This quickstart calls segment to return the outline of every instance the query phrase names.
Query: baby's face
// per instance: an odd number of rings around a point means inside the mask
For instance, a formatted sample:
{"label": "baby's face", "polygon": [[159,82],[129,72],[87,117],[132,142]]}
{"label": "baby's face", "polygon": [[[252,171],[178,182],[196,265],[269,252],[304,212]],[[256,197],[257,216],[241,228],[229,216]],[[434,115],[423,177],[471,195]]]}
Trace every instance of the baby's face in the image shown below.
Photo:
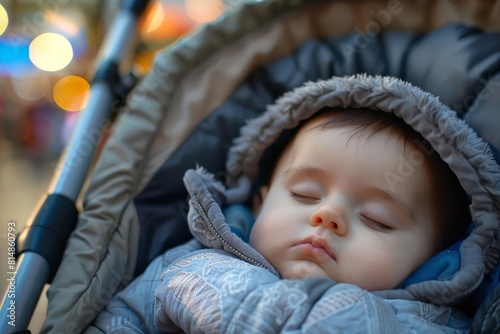
{"label": "baby's face", "polygon": [[423,153],[409,145],[404,149],[401,141],[396,137],[384,133],[376,134],[369,138],[355,135],[349,140],[350,135],[348,129],[311,129],[321,121],[319,117],[302,128],[279,160],[268,189],[262,189],[263,202],[258,210],[256,222],[251,234],[250,243],[275,266],[284,278],[300,278],[316,276],[327,277],[337,282],[352,283],[368,290],[377,290],[394,288],[411,273],[425,262],[437,249],[436,243],[437,235],[436,206],[429,195],[433,185]]}

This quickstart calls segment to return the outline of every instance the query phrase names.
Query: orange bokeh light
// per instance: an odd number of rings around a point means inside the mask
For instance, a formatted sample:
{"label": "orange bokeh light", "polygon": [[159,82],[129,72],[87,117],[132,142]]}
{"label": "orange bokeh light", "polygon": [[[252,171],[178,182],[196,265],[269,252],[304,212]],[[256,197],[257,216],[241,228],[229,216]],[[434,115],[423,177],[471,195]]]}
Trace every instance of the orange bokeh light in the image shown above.
{"label": "orange bokeh light", "polygon": [[145,40],[153,40],[157,41],[168,40],[173,40],[178,38],[193,28],[195,24],[186,14],[182,5],[174,3],[166,3],[159,1],[154,1],[148,8],[146,13],[143,17],[139,24],[139,28],[142,36]]}
{"label": "orange bokeh light", "polygon": [[222,13],[223,9],[223,5],[221,0],[205,0],[201,1],[197,0],[185,0],[185,11],[189,18],[196,22],[201,23],[206,23],[214,20]]}
{"label": "orange bokeh light", "polygon": [[61,79],[54,85],[53,94],[54,101],[61,109],[72,112],[81,110],[86,107],[88,101],[90,86],[88,82],[84,78],[77,76],[66,76]]}

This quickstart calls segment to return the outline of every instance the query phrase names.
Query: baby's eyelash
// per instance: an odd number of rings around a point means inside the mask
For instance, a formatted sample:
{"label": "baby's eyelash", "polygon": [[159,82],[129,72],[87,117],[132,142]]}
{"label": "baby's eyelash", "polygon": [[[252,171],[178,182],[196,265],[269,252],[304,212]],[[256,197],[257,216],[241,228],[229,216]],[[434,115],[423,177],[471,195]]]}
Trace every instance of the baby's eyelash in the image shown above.
{"label": "baby's eyelash", "polygon": [[302,201],[312,201],[316,202],[320,200],[319,199],[312,196],[304,195],[294,192],[290,192],[290,196],[291,196],[296,199]]}
{"label": "baby's eyelash", "polygon": [[361,215],[361,216],[365,222],[365,224],[370,225],[369,227],[382,232],[390,232],[394,230],[396,230],[392,227],[387,225],[370,218],[366,216]]}

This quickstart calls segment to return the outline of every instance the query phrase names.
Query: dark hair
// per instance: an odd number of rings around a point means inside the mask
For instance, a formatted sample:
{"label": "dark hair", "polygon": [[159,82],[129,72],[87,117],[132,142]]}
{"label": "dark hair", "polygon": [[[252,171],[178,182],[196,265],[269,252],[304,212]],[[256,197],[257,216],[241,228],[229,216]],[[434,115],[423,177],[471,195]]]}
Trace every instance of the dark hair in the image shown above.
{"label": "dark hair", "polygon": [[438,248],[443,248],[465,236],[466,231],[471,220],[469,210],[469,198],[461,186],[455,174],[432,147],[429,142],[402,119],[390,112],[366,109],[356,109],[324,108],[309,119],[305,120],[294,129],[283,132],[275,143],[267,149],[260,163],[260,185],[269,185],[278,160],[291,140],[304,125],[314,119],[323,115],[329,115],[314,129],[345,128],[350,134],[349,140],[365,135],[367,140],[377,133],[384,132],[403,141],[404,149],[411,148],[416,149],[423,153],[430,165],[433,179],[437,186],[437,194],[431,194],[434,200],[443,202],[442,208],[438,214],[439,220],[443,221],[444,227],[444,233],[440,238],[442,245]]}

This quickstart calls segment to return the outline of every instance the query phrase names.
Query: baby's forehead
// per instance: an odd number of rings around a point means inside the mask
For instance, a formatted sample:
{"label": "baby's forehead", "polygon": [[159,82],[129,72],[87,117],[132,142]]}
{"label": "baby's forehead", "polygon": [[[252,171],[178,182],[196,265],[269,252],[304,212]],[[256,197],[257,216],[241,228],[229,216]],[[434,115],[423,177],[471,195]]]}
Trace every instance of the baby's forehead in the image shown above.
{"label": "baby's forehead", "polygon": [[338,133],[349,135],[351,138],[362,139],[367,141],[374,137],[383,136],[389,142],[397,142],[403,145],[404,150],[423,152],[428,158],[436,152],[424,137],[415,130],[402,119],[392,113],[378,110],[364,109],[328,109],[317,113],[306,120],[300,125],[296,135],[316,131],[324,131],[330,129],[343,130]]}

